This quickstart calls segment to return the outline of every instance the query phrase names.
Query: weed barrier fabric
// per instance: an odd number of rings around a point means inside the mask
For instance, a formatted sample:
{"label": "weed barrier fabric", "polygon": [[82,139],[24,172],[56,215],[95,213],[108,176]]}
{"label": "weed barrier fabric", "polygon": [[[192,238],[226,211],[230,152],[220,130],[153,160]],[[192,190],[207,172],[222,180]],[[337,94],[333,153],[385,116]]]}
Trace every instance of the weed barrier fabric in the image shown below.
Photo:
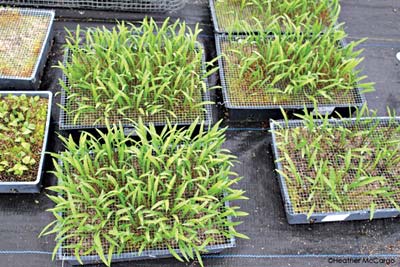
{"label": "weed barrier fabric", "polygon": [[[290,259],[283,255],[368,254],[390,254],[399,253],[400,227],[398,219],[387,219],[370,221],[358,221],[337,223],[306,225],[288,225],[282,202],[277,176],[273,171],[274,165],[272,154],[270,149],[271,137],[266,131],[229,131],[224,147],[231,150],[241,163],[236,165],[232,170],[245,177],[237,186],[245,190],[245,195],[250,197],[250,201],[242,201],[241,210],[250,213],[237,228],[238,231],[249,236],[251,240],[237,240],[236,246],[214,256],[225,256],[218,258],[204,257],[205,266],[256,266],[263,267],[272,262],[271,266],[287,266],[287,263],[298,263],[293,266],[304,266],[309,262],[316,267],[328,265],[328,257],[320,261],[316,258],[300,258]],[[0,237],[8,242],[0,242],[0,251],[18,250],[43,251],[52,252],[54,245],[53,236],[48,236],[38,239],[37,235],[53,218],[51,214],[45,210],[52,207],[52,203],[43,192],[36,196],[0,196],[0,217],[2,221],[0,225]],[[0,260],[8,261],[10,266],[26,266],[26,262],[30,262],[32,267],[72,266],[65,262],[52,263],[50,255],[10,254],[12,255],[0,255]],[[133,264],[140,266],[188,266],[173,259],[160,259],[134,262],[122,262],[111,265],[118,267],[127,267]],[[50,174],[44,174],[44,181],[46,186],[57,184],[55,178]],[[244,255],[263,255],[282,256],[282,258],[271,260],[267,258],[248,257]],[[53,139],[49,144],[52,150],[61,149]],[[51,169],[51,164],[47,164],[47,169]]]}
{"label": "weed barrier fabric", "polygon": [[88,0],[5,0],[0,2],[2,4],[20,6],[43,7],[48,7],[52,8],[59,7],[63,8],[84,9],[116,10],[124,11],[147,12],[162,12],[175,11],[181,9],[185,4],[186,0],[120,0],[116,1],[108,0],[110,1]]}
{"label": "weed barrier fabric", "polygon": [[[236,230],[249,236],[251,240],[237,240],[236,248],[228,249],[222,253],[203,258],[205,266],[223,266],[227,267],[246,266],[252,267],[281,266],[342,267],[343,264],[328,263],[331,254],[340,260],[355,254],[369,255],[391,254],[380,258],[392,258],[391,255],[400,253],[400,228],[399,219],[385,219],[358,221],[334,222],[327,224],[299,225],[288,225],[281,195],[270,146],[272,139],[268,131],[261,131],[261,124],[251,125],[242,123],[234,126],[236,131],[228,130],[225,147],[231,150],[241,163],[236,165],[233,171],[244,177],[239,186],[246,191],[250,201],[243,201],[242,210],[250,213]],[[31,267],[52,267],[71,266],[66,262],[52,262],[50,254],[33,254],[28,252],[40,251],[51,253],[54,247],[53,236],[37,238],[42,228],[54,219],[50,213],[44,210],[52,207],[52,203],[46,196],[47,191],[43,191],[38,195],[0,195],[0,237],[3,241],[0,245],[0,266],[26,267],[28,262]],[[367,44],[384,44],[385,48],[381,46],[366,47],[363,66],[370,79],[377,82],[377,93],[365,95],[370,105],[374,105],[383,117],[388,104],[400,113],[400,102],[398,102],[398,72],[392,50],[398,48],[400,43],[371,40]],[[363,36],[389,38],[399,37],[399,31],[393,27],[398,20],[398,13],[393,12],[393,7],[400,11],[400,3],[391,3],[374,0],[366,5],[364,0],[342,0],[342,20],[346,22],[350,36]],[[211,36],[203,37],[207,54],[215,57],[215,46],[212,35],[212,26],[207,0],[188,3],[174,18],[180,17],[192,22],[203,22],[204,33]],[[64,27],[75,28],[76,22],[55,22],[57,37],[42,80],[41,91],[52,87],[53,93],[61,89],[57,86],[61,73],[58,69],[48,67],[64,59],[61,45],[64,41]],[[148,267],[165,266],[184,267],[189,265],[172,259],[135,261],[135,266]],[[48,147],[48,151],[59,151],[63,149],[58,141],[55,132],[59,130],[56,123],[51,126]],[[43,179],[44,186],[56,185],[56,181],[53,175],[45,173]],[[80,14],[64,9],[56,10],[60,16],[74,16],[82,18]],[[59,109],[53,104],[52,121],[58,121]],[[132,267],[132,262],[122,262],[111,265],[115,267]],[[106,12],[91,11],[90,14],[101,20]],[[129,18],[128,13],[112,13],[120,18]],[[378,24],[372,31],[370,21],[372,16]],[[52,163],[46,159],[45,170],[52,170]],[[96,26],[106,23],[80,22],[85,25]],[[362,264],[363,267],[379,266],[375,264]],[[199,266],[196,262],[188,266]],[[400,259],[394,257],[397,265]],[[59,103],[59,95],[54,99]],[[248,132],[249,126],[255,129]],[[216,74],[213,79],[219,79]],[[92,267],[100,265],[86,265]]]}

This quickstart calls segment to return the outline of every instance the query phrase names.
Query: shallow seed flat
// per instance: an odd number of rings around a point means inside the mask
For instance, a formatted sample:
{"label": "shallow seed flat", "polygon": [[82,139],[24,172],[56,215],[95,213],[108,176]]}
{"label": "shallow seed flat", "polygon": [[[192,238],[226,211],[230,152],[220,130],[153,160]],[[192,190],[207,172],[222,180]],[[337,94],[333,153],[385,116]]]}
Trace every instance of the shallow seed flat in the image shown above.
{"label": "shallow seed flat", "polygon": [[25,13],[24,14],[17,10],[4,8],[0,8],[0,76],[30,77],[32,74],[46,36],[48,27],[52,19],[48,16],[43,16]]}
{"label": "shallow seed flat", "polygon": [[[245,79],[240,79],[239,69],[236,64],[239,64],[239,58],[231,51],[239,48],[238,42],[242,39],[239,36],[238,40],[230,40],[227,38],[219,38],[221,53],[226,55],[232,63],[228,62],[223,56],[222,65],[224,76],[228,99],[224,100],[233,106],[247,107],[262,106],[277,106],[281,105],[296,106],[311,105],[314,103],[304,94],[289,95],[284,98],[280,98],[275,94],[266,92],[264,87],[259,87],[249,88],[249,84],[245,82]],[[315,97],[320,105],[339,104],[353,104],[360,103],[361,100],[357,94],[357,89],[351,90],[345,93],[341,90],[336,90],[332,89],[332,100],[330,100],[321,96]],[[249,45],[247,52],[250,55],[255,48]],[[286,83],[282,83],[276,87],[283,89],[288,85]],[[274,103],[274,96],[277,98]],[[303,91],[307,92],[307,88]]]}

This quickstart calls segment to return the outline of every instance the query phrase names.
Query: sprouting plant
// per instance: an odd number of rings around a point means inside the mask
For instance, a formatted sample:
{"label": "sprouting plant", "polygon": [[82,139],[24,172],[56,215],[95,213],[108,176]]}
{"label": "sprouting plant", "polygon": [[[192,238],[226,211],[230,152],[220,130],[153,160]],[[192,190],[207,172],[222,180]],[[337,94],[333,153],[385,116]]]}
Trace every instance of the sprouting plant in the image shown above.
{"label": "sprouting plant", "polygon": [[282,124],[275,124],[277,128],[273,131],[276,136],[282,169],[277,171],[283,176],[287,182],[289,194],[296,213],[307,213],[309,218],[314,212],[350,211],[369,209],[371,220],[377,209],[395,208],[400,210],[400,119],[391,113],[388,118],[383,119],[376,116],[376,112],[370,111],[365,104],[361,109],[357,109],[354,116],[348,119],[330,119],[326,116],[318,113],[312,114],[304,108],[304,115],[296,115],[301,120],[294,123],[287,120]]}
{"label": "sprouting plant", "polygon": [[373,90],[373,83],[360,83],[367,77],[361,76],[358,67],[363,58],[357,58],[363,50],[355,50],[356,46],[365,40],[353,42],[347,45],[342,44],[345,34],[340,25],[338,27],[329,29],[323,34],[304,35],[299,28],[293,28],[293,34],[271,35],[262,33],[236,37],[232,35],[222,42],[222,50],[226,64],[224,69],[230,95],[232,99],[238,99],[240,105],[246,105],[250,103],[262,105],[275,104],[295,104],[299,105],[299,101],[314,103],[328,103],[346,101],[354,103],[354,87],[362,88],[364,93]]}
{"label": "sprouting plant", "polygon": [[[99,131],[100,139],[84,132],[77,143],[71,138],[61,138],[66,148],[64,152],[53,154],[55,169],[54,173],[60,184],[49,189],[58,195],[48,195],[57,205],[50,210],[57,219],[43,230],[43,234],[57,233],[54,254],[62,244],[64,253],[75,255],[79,262],[82,256],[98,254],[105,264],[110,265],[113,254],[119,254],[125,251],[138,251],[140,255],[145,250],[156,249],[163,245],[180,261],[197,258],[202,265],[200,253],[207,251],[206,246],[224,242],[233,236],[247,238],[233,229],[240,222],[231,222],[228,217],[246,216],[235,206],[226,207],[225,201],[244,199],[243,191],[231,188],[241,179],[231,169],[235,157],[221,147],[225,139],[224,134],[225,129],[219,129],[220,122],[207,131],[201,123],[199,134],[194,136],[197,120],[187,129],[183,130],[169,124],[159,134],[152,125],[146,127],[140,119],[135,128],[138,138],[125,136],[122,127],[113,126],[106,134]],[[179,249],[182,256],[178,255],[174,249]]]}
{"label": "sprouting plant", "polygon": [[42,148],[47,112],[47,100],[39,97],[40,96],[31,97],[24,95],[17,96],[9,94],[8,96],[2,96],[0,100],[0,138],[2,141],[0,145],[1,156],[0,157],[0,181],[31,181],[36,179],[38,169],[38,165]]}
{"label": "sprouting plant", "polygon": [[168,19],[160,26],[152,19],[145,19],[140,26],[121,22],[111,30],[104,28],[90,28],[80,36],[82,32],[78,26],[75,34],[69,33],[66,47],[69,52],[69,60],[64,64],[59,64],[66,77],[67,83],[61,82],[63,89],[66,93],[67,99],[66,106],[62,107],[73,124],[97,125],[104,124],[106,119],[114,123],[128,118],[136,120],[141,117],[148,122],[154,121],[158,122],[163,121],[167,118],[177,121],[189,122],[200,116],[204,117],[205,105],[211,103],[203,98],[207,89],[204,79],[217,70],[213,68],[207,72],[203,68],[203,51],[201,45],[196,41],[200,31],[197,25],[193,31],[183,23],[177,21],[170,25]]}
{"label": "sprouting plant", "polygon": [[227,32],[252,32],[256,31],[263,32],[272,32],[279,33],[287,30],[283,25],[290,19],[296,25],[302,25],[303,31],[305,28],[314,30],[319,29],[320,31],[332,26],[336,23],[340,10],[339,0],[215,0],[215,6],[218,23],[221,29]]}

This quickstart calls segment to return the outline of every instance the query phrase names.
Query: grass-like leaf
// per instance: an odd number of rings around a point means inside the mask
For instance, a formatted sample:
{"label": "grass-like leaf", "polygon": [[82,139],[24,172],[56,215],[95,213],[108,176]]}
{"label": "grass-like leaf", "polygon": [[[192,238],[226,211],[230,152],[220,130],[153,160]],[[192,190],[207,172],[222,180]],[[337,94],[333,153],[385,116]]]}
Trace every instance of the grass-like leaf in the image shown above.
{"label": "grass-like leaf", "polygon": [[59,154],[53,154],[55,166],[55,173],[60,185],[51,188],[58,196],[49,196],[56,205],[49,210],[55,215],[57,223],[45,228],[43,234],[58,233],[56,238],[57,248],[64,240],[64,253],[80,252],[80,256],[98,254],[105,264],[110,265],[110,256],[116,247],[116,252],[149,250],[158,248],[162,243],[178,260],[183,260],[172,249],[184,249],[182,253],[184,260],[199,258],[199,253],[206,252],[206,245],[214,245],[229,241],[229,236],[245,237],[234,230],[233,226],[240,222],[231,223],[228,217],[240,217],[248,214],[239,211],[237,206],[225,207],[224,200],[235,201],[245,198],[242,191],[231,187],[241,179],[231,170],[235,157],[222,147],[225,129],[219,129],[220,122],[207,131],[202,124],[198,134],[194,136],[196,121],[187,129],[178,130],[176,126],[169,124],[158,134],[153,126],[146,127],[141,119],[134,129],[138,135],[137,139],[124,135],[122,127],[112,127],[108,133],[100,133],[99,139],[88,133],[84,133],[77,144],[70,138],[62,138],[66,150]]}

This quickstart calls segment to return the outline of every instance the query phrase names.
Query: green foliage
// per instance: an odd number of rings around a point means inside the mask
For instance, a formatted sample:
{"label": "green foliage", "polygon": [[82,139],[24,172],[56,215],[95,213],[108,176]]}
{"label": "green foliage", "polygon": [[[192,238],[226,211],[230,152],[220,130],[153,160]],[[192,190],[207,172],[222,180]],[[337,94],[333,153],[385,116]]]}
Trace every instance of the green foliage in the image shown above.
{"label": "green foliage", "polygon": [[316,34],[310,36],[303,34],[298,27],[294,29],[292,34],[281,35],[253,34],[237,39],[233,36],[229,37],[230,42],[225,42],[223,52],[227,62],[226,68],[230,94],[234,95],[238,94],[244,97],[237,97],[255,101],[263,101],[269,103],[290,103],[296,99],[303,99],[312,103],[316,100],[319,104],[321,101],[334,102],[333,99],[342,98],[347,95],[351,99],[355,87],[363,88],[365,92],[374,90],[371,83],[360,83],[367,77],[359,75],[360,71],[357,67],[364,58],[357,58],[363,50],[355,50],[356,46],[365,40],[353,42],[344,47],[340,45],[346,35],[339,25],[337,28],[327,29],[324,34]]}
{"label": "green foliage", "polygon": [[33,97],[29,97],[25,95],[17,96],[11,94],[0,99],[0,149],[1,153],[0,160],[0,181],[29,181],[36,179],[38,164],[42,147],[46,122],[47,110],[47,99],[42,99],[37,96]]}
{"label": "green foliage", "polygon": [[305,115],[297,115],[302,121],[303,126],[289,127],[282,125],[275,130],[282,168],[279,172],[286,179],[291,200],[296,213],[308,213],[309,218],[313,212],[324,212],[361,210],[370,209],[371,220],[376,209],[399,208],[400,194],[400,120],[392,113],[386,123],[376,117],[376,113],[369,111],[366,105],[361,109],[357,110],[355,116],[351,119],[330,120],[327,115],[316,113],[317,119],[304,108]]}
{"label": "green foliage", "polygon": [[111,30],[104,28],[92,28],[83,33],[78,26],[75,34],[69,33],[66,47],[70,53],[70,61],[64,64],[60,63],[58,67],[63,70],[69,84],[61,83],[67,95],[67,105],[63,107],[70,119],[75,124],[96,125],[105,123],[106,119],[114,123],[127,118],[137,120],[140,116],[145,121],[149,121],[153,117],[159,115],[158,122],[163,122],[167,116],[171,119],[182,118],[192,122],[197,116],[204,116],[204,106],[210,102],[203,101],[202,95],[207,89],[204,79],[217,70],[212,68],[208,73],[202,69],[203,51],[200,44],[196,41],[200,31],[197,25],[193,32],[185,23],[176,22],[170,25],[168,19],[159,27],[153,19],[145,19],[139,27],[132,24],[120,23]]}
{"label": "green foliage", "polygon": [[231,32],[244,32],[263,31],[279,33],[282,31],[288,31],[284,24],[288,21],[293,21],[294,24],[299,26],[302,25],[302,30],[318,29],[321,31],[326,28],[333,26],[336,22],[340,11],[339,0],[215,0],[215,7],[219,25],[224,31]]}
{"label": "green foliage", "polygon": [[[206,132],[202,123],[199,135],[193,136],[197,120],[187,130],[178,130],[176,126],[168,124],[159,135],[153,126],[146,127],[141,120],[135,127],[138,139],[124,135],[123,129],[115,126],[106,134],[99,132],[101,137],[97,139],[88,133],[83,133],[78,143],[74,142],[72,138],[61,138],[66,148],[61,154],[53,154],[55,169],[54,173],[58,179],[59,184],[50,188],[58,196],[49,196],[57,205],[50,209],[57,220],[43,230],[44,234],[57,233],[56,240],[57,244],[54,253],[64,241],[63,249],[73,254],[80,260],[80,256],[98,254],[106,265],[110,264],[112,254],[127,251],[140,251],[165,246],[180,261],[198,258],[201,263],[200,252],[206,252],[206,246],[216,244],[222,239],[228,239],[233,236],[246,237],[235,231],[234,226],[241,223],[228,221],[228,216],[246,216],[235,206],[226,207],[224,201],[244,199],[243,191],[232,188],[240,179],[231,169],[235,157],[221,147],[225,139],[224,134],[225,129],[219,130],[219,123]],[[179,249],[183,256],[178,256],[173,249]]]}

